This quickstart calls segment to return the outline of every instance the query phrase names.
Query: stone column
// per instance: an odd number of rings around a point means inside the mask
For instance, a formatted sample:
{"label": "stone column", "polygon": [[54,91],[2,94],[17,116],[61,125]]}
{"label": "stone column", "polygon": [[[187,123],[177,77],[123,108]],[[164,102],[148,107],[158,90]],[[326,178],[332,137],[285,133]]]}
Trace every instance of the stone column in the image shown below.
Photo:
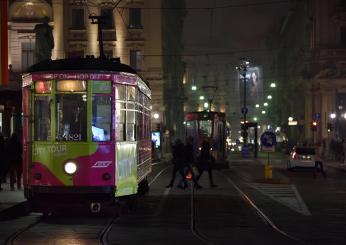
{"label": "stone column", "polygon": [[54,48],[52,51],[52,59],[60,59],[65,58],[64,41],[64,32],[63,27],[64,29],[63,10],[63,0],[54,0],[52,1],[53,15],[53,19],[50,21],[53,21],[53,29],[54,45],[55,43]]}
{"label": "stone column", "polygon": [[[87,41],[87,49],[85,55],[94,55],[95,57],[99,57],[98,29],[98,25],[96,24],[91,24],[91,18],[90,20],[88,14],[86,17]],[[97,7],[90,7],[89,5],[89,11],[95,15],[99,15],[100,13],[100,9]]]}

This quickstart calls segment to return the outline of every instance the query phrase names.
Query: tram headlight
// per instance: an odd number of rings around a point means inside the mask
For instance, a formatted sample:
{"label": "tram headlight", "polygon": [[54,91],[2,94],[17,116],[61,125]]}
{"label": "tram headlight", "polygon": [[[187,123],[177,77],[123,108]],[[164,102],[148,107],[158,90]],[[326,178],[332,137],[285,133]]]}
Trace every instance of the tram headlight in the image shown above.
{"label": "tram headlight", "polygon": [[67,174],[72,175],[77,171],[77,164],[75,162],[69,161],[65,163],[64,166],[64,170]]}

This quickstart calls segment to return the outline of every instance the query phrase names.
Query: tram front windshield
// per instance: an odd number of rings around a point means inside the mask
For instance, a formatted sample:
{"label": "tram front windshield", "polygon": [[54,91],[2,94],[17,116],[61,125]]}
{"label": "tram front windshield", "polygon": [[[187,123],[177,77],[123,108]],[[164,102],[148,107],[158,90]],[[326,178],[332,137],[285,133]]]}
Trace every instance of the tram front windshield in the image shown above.
{"label": "tram front windshield", "polygon": [[211,137],[212,131],[212,121],[210,120],[203,120],[199,121],[199,133],[200,137],[207,138],[207,137]]}
{"label": "tram front windshield", "polygon": [[87,129],[87,124],[86,120],[87,116],[87,112],[86,105],[87,107],[86,99],[86,95],[82,94],[56,94],[56,139],[59,141],[86,141]]}

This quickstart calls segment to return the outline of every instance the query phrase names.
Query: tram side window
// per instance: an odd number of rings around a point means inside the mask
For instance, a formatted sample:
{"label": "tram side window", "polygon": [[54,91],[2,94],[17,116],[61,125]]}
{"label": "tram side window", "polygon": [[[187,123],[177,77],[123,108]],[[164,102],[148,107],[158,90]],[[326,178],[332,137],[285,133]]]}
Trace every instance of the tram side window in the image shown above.
{"label": "tram side window", "polygon": [[37,141],[50,141],[51,133],[51,122],[50,117],[51,119],[50,102],[50,96],[35,96],[34,103],[34,140]]}
{"label": "tram side window", "polygon": [[92,140],[95,141],[110,141],[111,139],[111,97],[109,96],[93,96],[92,101]]}
{"label": "tram side window", "polygon": [[124,102],[116,102],[116,140],[119,141],[124,141],[125,139],[125,118],[125,111],[126,103]]}
{"label": "tram side window", "polygon": [[137,89],[133,86],[123,85],[117,84],[116,87],[116,141],[137,141],[136,133],[137,135],[136,113]]}
{"label": "tram side window", "polygon": [[86,94],[56,94],[56,137],[58,141],[86,141],[87,129],[87,124],[86,120],[87,116],[87,111]]}
{"label": "tram side window", "polygon": [[136,139],[135,124],[136,126],[135,109],[135,104],[133,103],[127,103],[126,114],[126,140],[129,141],[135,141]]}

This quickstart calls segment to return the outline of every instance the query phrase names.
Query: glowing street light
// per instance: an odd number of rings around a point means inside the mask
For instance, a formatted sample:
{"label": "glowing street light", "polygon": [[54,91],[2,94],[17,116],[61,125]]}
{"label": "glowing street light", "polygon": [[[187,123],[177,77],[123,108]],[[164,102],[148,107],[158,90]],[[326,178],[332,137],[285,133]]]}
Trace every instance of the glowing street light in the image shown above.
{"label": "glowing street light", "polygon": [[207,108],[209,107],[209,103],[207,102],[204,103],[204,108],[208,109]]}
{"label": "glowing street light", "polygon": [[206,98],[204,96],[200,96],[199,98],[200,100],[204,100]]}
{"label": "glowing street light", "polygon": [[288,117],[288,121],[291,122],[293,121],[293,117]]}
{"label": "glowing street light", "polygon": [[158,113],[154,113],[153,116],[154,119],[158,119],[159,118],[159,114]]}
{"label": "glowing street light", "polygon": [[263,104],[266,108],[268,105],[268,103],[266,102]]}
{"label": "glowing street light", "polygon": [[258,108],[261,106],[258,104],[256,104],[255,107]]}
{"label": "glowing street light", "polygon": [[331,119],[335,119],[336,117],[336,113],[331,113],[330,116]]}
{"label": "glowing street light", "polygon": [[256,121],[259,119],[256,117],[254,117],[253,120]]}
{"label": "glowing street light", "polygon": [[260,113],[265,114],[266,114],[266,111],[264,110]]}
{"label": "glowing street light", "polygon": [[197,90],[197,86],[196,85],[192,85],[191,90],[196,91]]}
{"label": "glowing street light", "polygon": [[271,89],[272,88],[275,88],[276,86],[276,82],[275,84],[274,82],[270,84]]}
{"label": "glowing street light", "polygon": [[267,99],[271,100],[273,98],[271,97],[273,96],[269,95],[268,94]]}

